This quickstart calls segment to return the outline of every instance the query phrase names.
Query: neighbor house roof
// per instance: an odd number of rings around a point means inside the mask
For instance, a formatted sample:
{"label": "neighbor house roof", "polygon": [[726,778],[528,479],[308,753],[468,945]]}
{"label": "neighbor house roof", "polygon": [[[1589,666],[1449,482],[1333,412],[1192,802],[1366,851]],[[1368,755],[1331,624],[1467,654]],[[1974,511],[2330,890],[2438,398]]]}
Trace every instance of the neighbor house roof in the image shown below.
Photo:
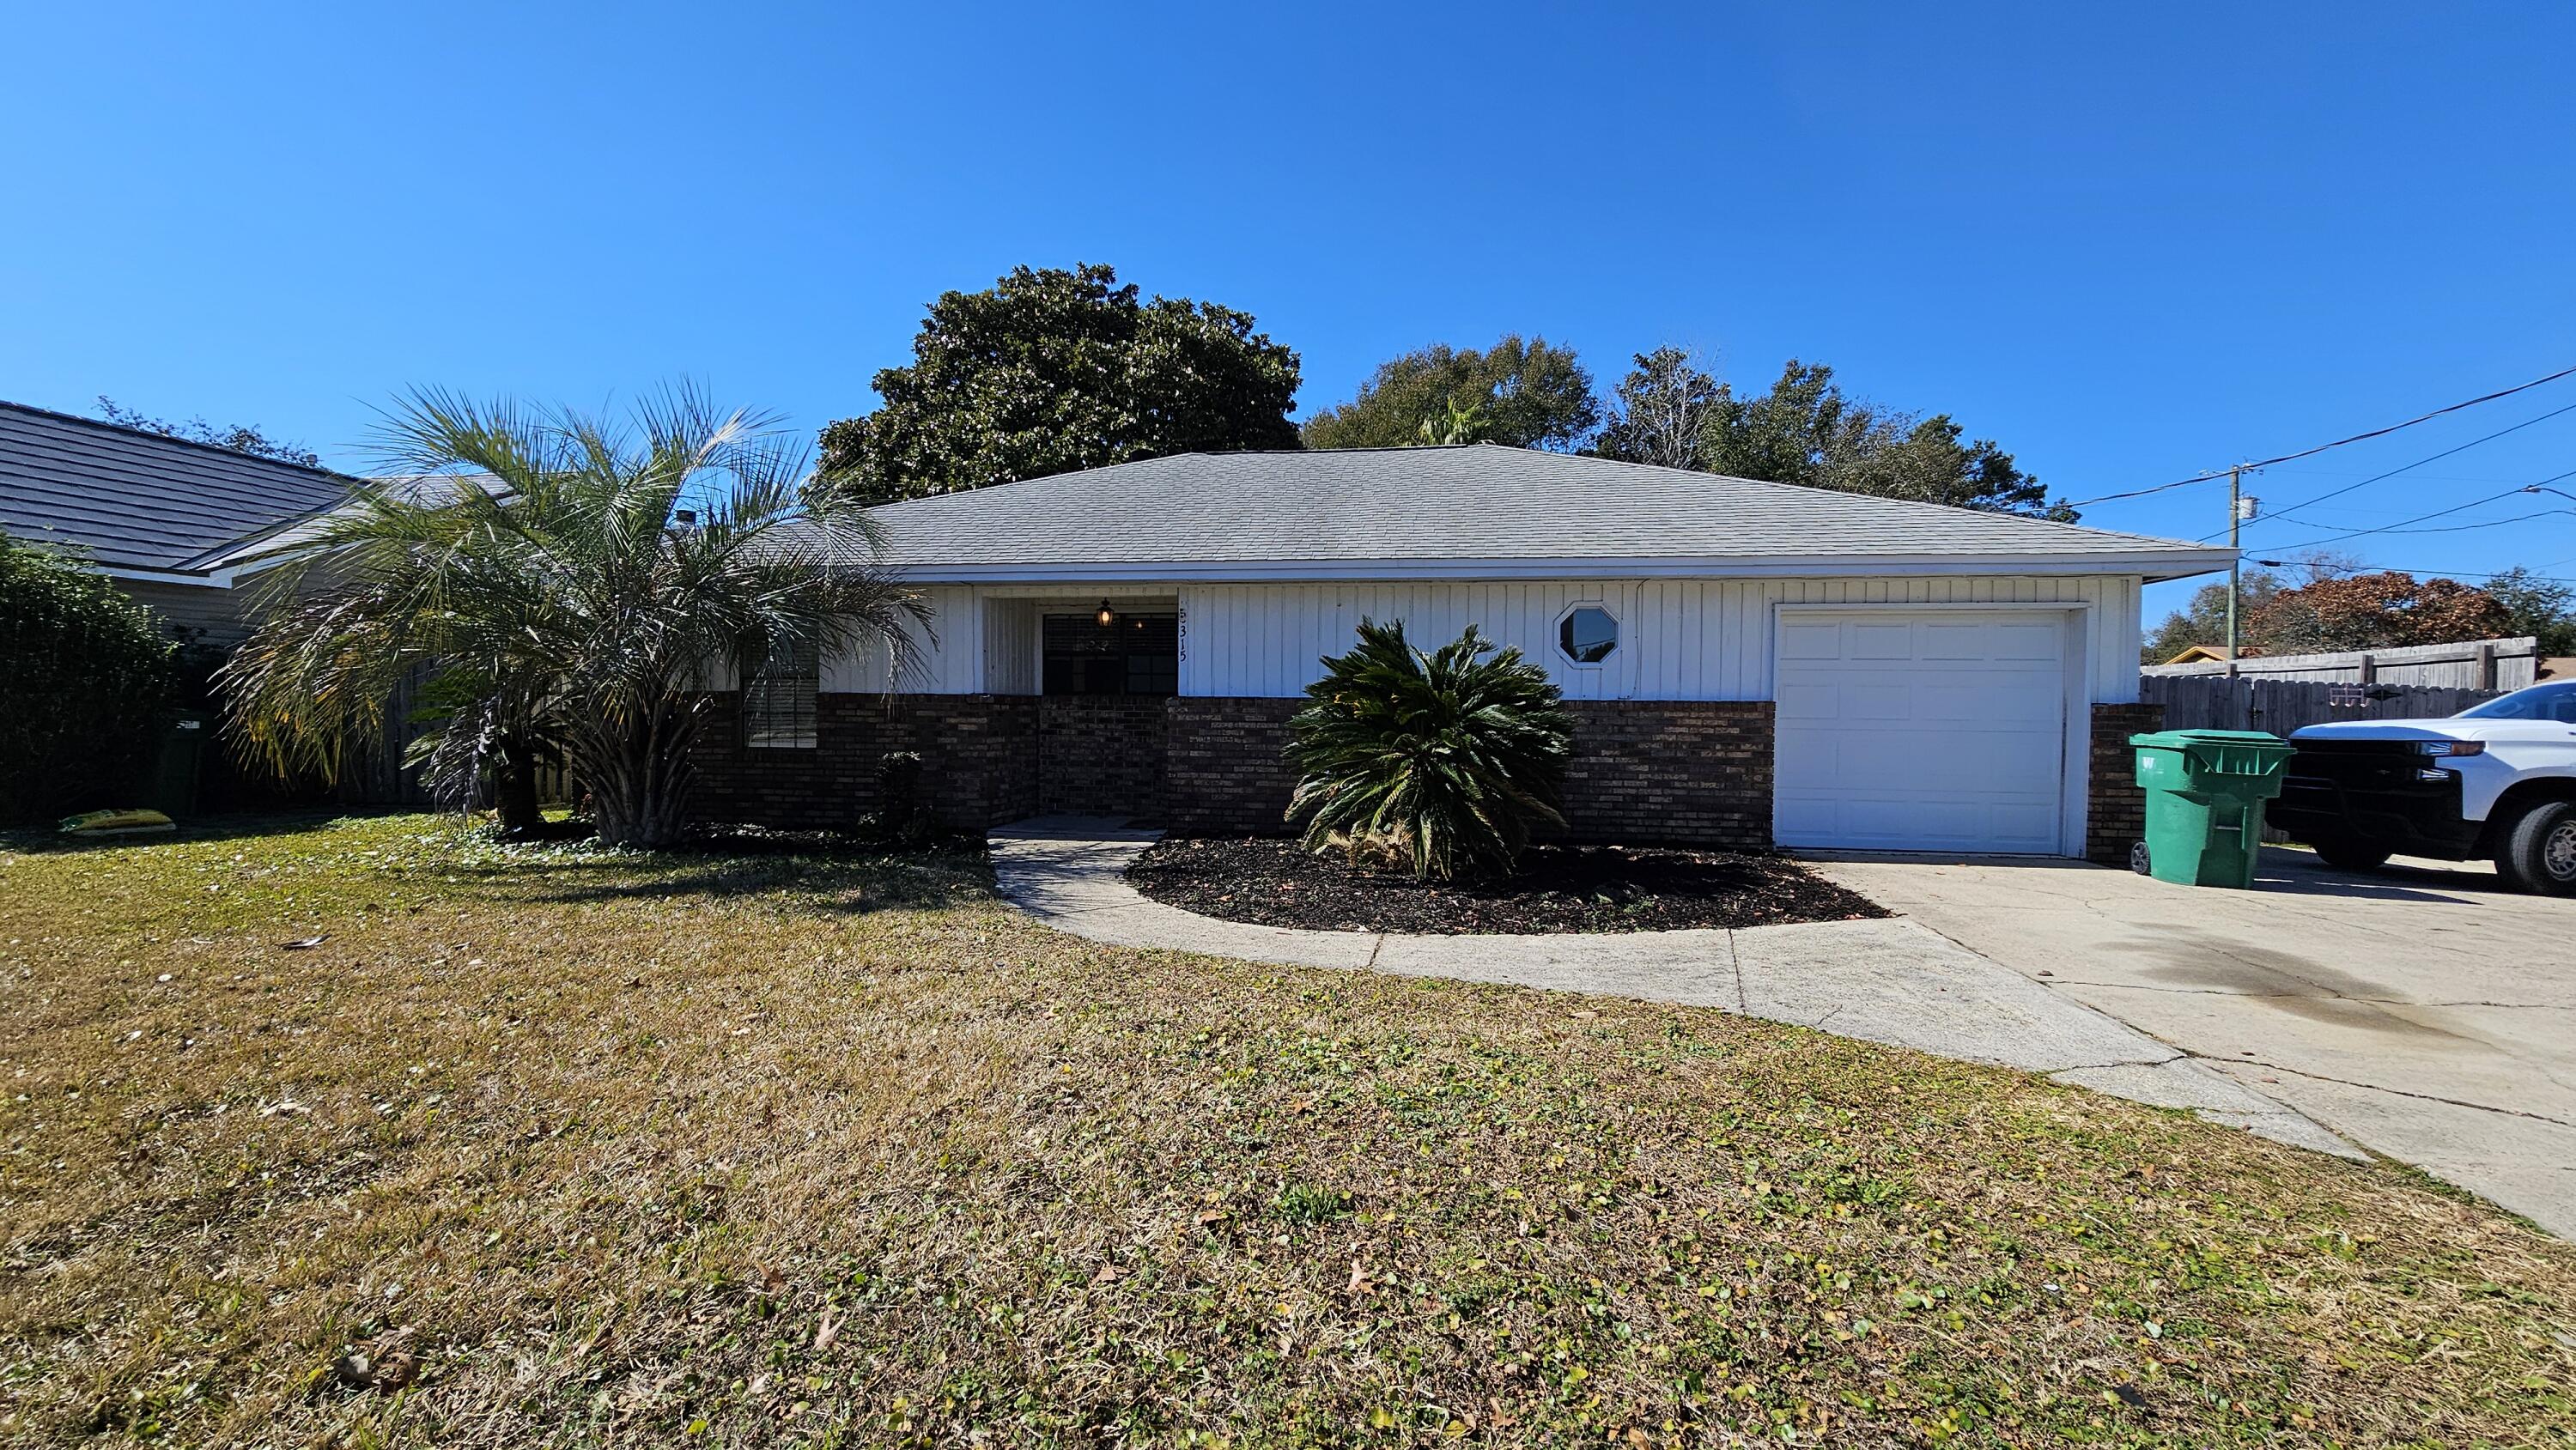
{"label": "neighbor house roof", "polygon": [[240,546],[345,501],[359,481],[330,471],[250,456],[232,450],[12,403],[0,402],[0,531],[21,539],[81,546],[96,563],[113,570],[208,576]]}
{"label": "neighbor house roof", "polygon": [[2174,666],[2205,662],[2227,662],[2234,653],[2226,645],[2203,644],[2192,644],[2162,663],[2168,666]]}
{"label": "neighbor house roof", "polygon": [[1930,504],[1492,445],[1448,447],[1188,454],[883,505],[872,512],[887,530],[896,566],[916,581],[1286,578],[1525,577],[1609,569],[1653,575],[1780,575],[1823,572],[1956,573],[1979,571],[2136,574],[2162,580],[2226,567],[2231,552],[2179,541]]}

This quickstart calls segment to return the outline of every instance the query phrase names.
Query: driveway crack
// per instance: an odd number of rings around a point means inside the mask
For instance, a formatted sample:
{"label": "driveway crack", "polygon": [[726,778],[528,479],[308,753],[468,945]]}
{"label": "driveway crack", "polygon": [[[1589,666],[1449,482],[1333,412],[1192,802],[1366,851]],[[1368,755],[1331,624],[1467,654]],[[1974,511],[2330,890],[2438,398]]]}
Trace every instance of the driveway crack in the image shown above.
{"label": "driveway crack", "polygon": [[2294,1076],[2383,1094],[2439,1103],[2504,1116],[2517,1117],[2563,1127],[2576,1128],[2576,1123],[2545,1114],[2506,1108],[2429,1093],[2416,1092],[2291,1068],[2258,1058],[2242,1057],[2232,1059],[2195,1057],[2195,1060],[2215,1065],[2232,1064],[2261,1067]]}
{"label": "driveway crack", "polygon": [[2432,1009],[2449,1008],[2491,1008],[2511,1010],[2576,1011],[2576,1006],[2551,1003],[2494,1001],[2490,1000],[2418,1001],[2410,999],[2353,995],[2324,990],[2320,996],[2281,992],[2252,992],[2227,989],[2153,985],[2127,981],[2052,976],[2045,985],[2063,985],[2182,995],[2211,995],[2255,1000],[2335,1000],[2367,1005]]}

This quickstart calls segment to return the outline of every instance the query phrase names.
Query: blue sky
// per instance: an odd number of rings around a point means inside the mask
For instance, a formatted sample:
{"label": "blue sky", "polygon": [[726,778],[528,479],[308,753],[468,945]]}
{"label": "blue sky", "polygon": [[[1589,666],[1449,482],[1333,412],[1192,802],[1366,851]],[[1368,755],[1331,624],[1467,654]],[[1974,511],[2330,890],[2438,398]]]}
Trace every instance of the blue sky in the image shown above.
{"label": "blue sky", "polygon": [[[1304,356],[1306,411],[1345,397],[1379,359],[1412,346],[1533,331],[1578,347],[1606,386],[1638,349],[1693,345],[1738,385],[1767,383],[1788,356],[1833,363],[1852,390],[1900,407],[1947,411],[2076,498],[2296,449],[2576,364],[2575,6],[2240,3],[2212,5],[972,6],[42,6],[16,10],[0,128],[12,159],[0,235],[0,397],[86,413],[100,392],[152,414],[253,422],[359,466],[373,405],[414,382],[587,403],[682,375],[811,427],[869,406],[872,371],[904,360],[924,303],[943,289],[982,287],[1014,263],[1110,262],[1146,289],[1243,307]],[[2576,411],[2250,533],[2251,553],[2291,550],[2325,530],[2382,526],[2576,468]],[[2576,379],[2273,472],[2252,486],[2275,509],[2573,402]],[[2488,529],[2374,536],[2339,545],[2377,563],[2484,571],[2517,561],[2576,578],[2576,513]],[[2088,510],[2090,523],[2191,536],[2222,527],[2219,485]],[[2449,526],[2574,502],[2541,495],[2443,517]]]}

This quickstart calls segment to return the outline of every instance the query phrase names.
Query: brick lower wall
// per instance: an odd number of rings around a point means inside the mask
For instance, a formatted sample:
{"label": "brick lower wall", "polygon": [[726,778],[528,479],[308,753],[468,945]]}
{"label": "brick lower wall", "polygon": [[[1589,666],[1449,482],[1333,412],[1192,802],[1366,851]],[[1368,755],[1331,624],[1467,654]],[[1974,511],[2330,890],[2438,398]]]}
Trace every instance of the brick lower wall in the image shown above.
{"label": "brick lower wall", "polygon": [[[824,694],[818,698],[818,746],[804,750],[747,749],[740,742],[736,695],[710,696],[696,754],[696,813],[701,820],[800,829],[849,827],[878,806],[879,762],[887,751],[911,750],[923,757],[923,793],[947,825],[970,830],[1042,813],[1072,812],[1145,818],[1180,833],[1279,833],[1296,780],[1283,755],[1287,720],[1305,702],[1298,698],[1172,698]],[[1564,792],[1568,839],[1766,847],[1771,843],[1775,710],[1770,702],[1668,701],[1570,701],[1577,741]],[[2144,795],[2134,784],[2128,735],[2161,727],[2162,708],[2144,703],[2093,706],[2085,855],[2104,864],[2121,864],[2143,829]]]}
{"label": "brick lower wall", "polygon": [[908,750],[922,756],[922,794],[945,825],[972,830],[1038,813],[1036,697],[822,693],[817,699],[817,745],[798,749],[748,748],[741,743],[738,694],[710,695],[695,750],[694,816],[708,823],[755,824],[786,829],[845,829],[878,807],[882,756]]}
{"label": "brick lower wall", "polygon": [[[1573,702],[1577,742],[1564,793],[1569,839],[1767,846],[1770,842],[1773,708],[1768,702],[1657,701]],[[1169,828],[1183,832],[1280,832],[1297,779],[1283,757],[1289,717],[1305,703],[1302,699],[1181,697],[1170,702],[1164,814]]]}
{"label": "brick lower wall", "polygon": [[2142,703],[2092,705],[2085,858],[2103,865],[2127,865],[2132,844],[2144,836],[2145,792],[2135,784],[2134,751],[2128,742],[2130,735],[2161,730],[2164,711],[2162,705]]}
{"label": "brick lower wall", "polygon": [[1151,821],[1163,815],[1168,701],[1155,697],[1076,695],[1039,698],[1036,772],[1039,813],[1119,816]]}
{"label": "brick lower wall", "polygon": [[1766,701],[1629,701],[1567,701],[1576,719],[1575,748],[1562,797],[1569,839],[1768,847],[1772,842],[1774,705]]}
{"label": "brick lower wall", "polygon": [[1163,818],[1171,831],[1187,833],[1279,833],[1288,830],[1283,815],[1297,780],[1284,758],[1288,718],[1306,703],[1302,698],[1221,697],[1176,697],[1167,702],[1167,743]]}

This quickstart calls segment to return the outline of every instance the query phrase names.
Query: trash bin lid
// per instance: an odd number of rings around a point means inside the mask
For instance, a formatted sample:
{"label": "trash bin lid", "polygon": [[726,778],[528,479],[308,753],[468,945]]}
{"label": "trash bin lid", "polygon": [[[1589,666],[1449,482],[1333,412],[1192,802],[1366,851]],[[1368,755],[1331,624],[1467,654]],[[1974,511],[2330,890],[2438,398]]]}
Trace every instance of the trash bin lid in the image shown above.
{"label": "trash bin lid", "polygon": [[2291,749],[2289,742],[2268,732],[2207,729],[2182,729],[2131,735],[2129,743],[2135,746],[2184,750],[2195,745],[2268,746]]}

